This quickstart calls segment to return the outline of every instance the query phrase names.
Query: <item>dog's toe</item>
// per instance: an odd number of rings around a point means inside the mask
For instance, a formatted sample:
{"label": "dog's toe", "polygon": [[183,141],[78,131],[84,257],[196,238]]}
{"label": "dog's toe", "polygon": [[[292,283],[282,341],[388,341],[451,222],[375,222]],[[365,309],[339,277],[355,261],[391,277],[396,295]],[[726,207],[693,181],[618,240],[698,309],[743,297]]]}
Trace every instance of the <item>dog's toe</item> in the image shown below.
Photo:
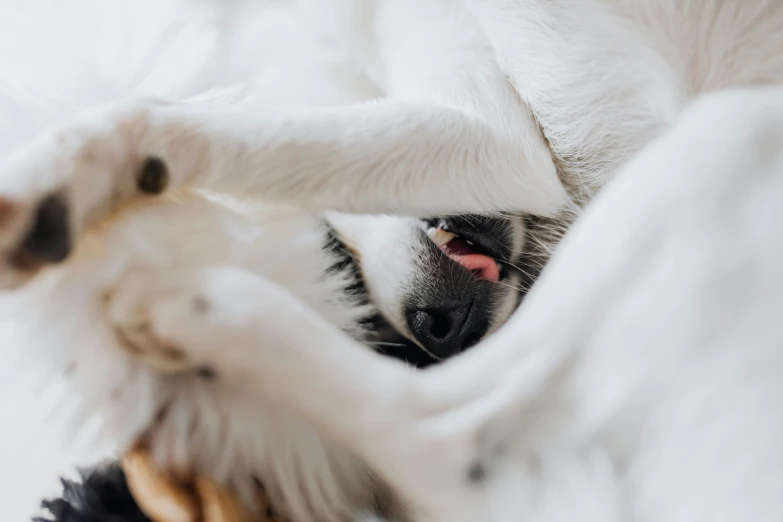
{"label": "dog's toe", "polygon": [[126,275],[114,289],[106,294],[106,301],[108,318],[115,332],[119,345],[135,358],[150,366],[157,371],[164,373],[176,373],[193,370],[197,372],[202,369],[189,357],[186,350],[175,342],[166,338],[157,331],[154,324],[155,308],[159,301],[177,295],[177,288],[172,285],[172,280],[163,274],[130,273]]}

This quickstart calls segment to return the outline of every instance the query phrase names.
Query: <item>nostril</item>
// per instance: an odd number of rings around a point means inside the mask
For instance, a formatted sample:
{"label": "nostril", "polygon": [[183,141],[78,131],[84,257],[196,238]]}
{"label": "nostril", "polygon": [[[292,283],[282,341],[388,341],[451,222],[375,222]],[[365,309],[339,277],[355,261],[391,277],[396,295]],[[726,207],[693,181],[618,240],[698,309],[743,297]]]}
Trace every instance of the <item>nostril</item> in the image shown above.
{"label": "nostril", "polygon": [[481,339],[481,334],[475,332],[466,336],[463,342],[462,348],[467,349],[477,344]]}
{"label": "nostril", "polygon": [[442,340],[450,334],[452,327],[452,322],[449,316],[432,313],[432,321],[431,334],[435,339]]}
{"label": "nostril", "polygon": [[59,193],[44,198],[38,205],[32,226],[23,240],[16,255],[25,264],[33,264],[37,262],[55,263],[63,261],[70,254],[71,243],[67,200]]}
{"label": "nostril", "polygon": [[452,329],[454,325],[451,317],[447,314],[432,310],[417,310],[408,314],[408,322],[414,335],[422,342],[443,342],[453,335]]}

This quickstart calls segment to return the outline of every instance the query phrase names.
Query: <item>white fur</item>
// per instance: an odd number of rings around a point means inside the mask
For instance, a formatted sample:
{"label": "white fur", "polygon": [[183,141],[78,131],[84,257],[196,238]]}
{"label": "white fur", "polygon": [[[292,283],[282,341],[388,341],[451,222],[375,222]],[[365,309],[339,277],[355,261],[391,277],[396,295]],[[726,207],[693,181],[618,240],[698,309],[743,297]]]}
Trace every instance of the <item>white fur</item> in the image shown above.
{"label": "white fur", "polygon": [[[318,506],[330,520],[346,516],[340,509],[368,510],[372,480],[365,468],[343,449],[322,439],[300,416],[265,400],[244,396],[220,376],[215,384],[193,374],[177,375],[182,364],[143,350],[146,333],[139,322],[144,320],[123,306],[123,299],[112,292],[119,283],[132,296],[146,291],[137,274],[164,273],[172,284],[178,275],[206,263],[229,263],[249,269],[288,288],[337,327],[360,335],[357,322],[364,310],[344,296],[344,282],[340,273],[324,278],[324,268],[333,262],[322,249],[323,233],[317,219],[294,209],[251,209],[238,213],[236,204],[224,208],[196,195],[169,203],[153,202],[146,208],[135,208],[85,238],[70,264],[40,276],[13,304],[25,311],[16,333],[18,339],[28,345],[49,346],[47,367],[55,372],[41,375],[48,380],[58,379],[64,369],[73,426],[82,426],[97,413],[101,421],[99,436],[110,438],[120,452],[136,442],[166,406],[166,421],[153,434],[151,449],[160,465],[210,470],[219,481],[236,481],[248,503],[253,495],[248,478],[255,475],[263,479],[273,498],[292,516],[309,519],[312,506]],[[124,325],[124,339],[129,339],[136,351],[117,339],[112,324]]]}
{"label": "white fur", "polygon": [[[334,325],[361,337],[356,321],[367,311],[345,295],[343,273],[324,278],[324,270],[335,261],[323,250],[324,226],[318,217],[299,210],[241,202],[234,198],[186,192],[134,205],[91,230],[68,265],[41,275],[25,292],[3,297],[3,322],[10,326],[2,341],[7,361],[22,363],[25,379],[51,384],[62,394],[54,403],[75,429],[65,430],[66,439],[90,427],[87,443],[98,444],[98,452],[120,451],[149,428],[159,410],[171,400],[171,416],[152,448],[161,465],[176,465],[183,462],[203,466],[226,482],[239,477],[243,496],[249,501],[250,474],[260,475],[279,510],[299,520],[312,520],[313,512],[334,521],[370,507],[375,486],[366,469],[351,453],[318,436],[307,421],[266,401],[244,400],[224,386],[201,382],[199,378],[171,376],[166,361],[128,352],[115,339],[110,312],[103,301],[114,285],[138,271],[166,272],[209,260],[244,265],[289,288],[325,316]],[[187,10],[190,18],[175,18],[171,7],[158,19],[155,5],[146,10],[150,44],[139,25],[121,25],[136,8],[109,6],[105,12],[94,12],[96,6],[86,1],[75,14],[46,11],[55,21],[73,20],[81,8],[100,24],[114,13],[118,25],[104,27],[118,39],[106,38],[115,58],[124,56],[122,42],[128,41],[127,54],[146,56],[147,68],[128,63],[123,73],[108,70],[87,36],[65,38],[66,44],[34,34],[28,36],[41,54],[53,54],[52,62],[33,56],[24,69],[9,52],[4,62],[22,69],[9,77],[16,81],[4,90],[1,106],[9,118],[1,128],[6,152],[54,121],[72,118],[96,103],[135,92],[181,98],[215,85],[201,80],[215,71],[223,52],[246,47],[231,41],[214,46],[209,19]],[[268,50],[285,43],[291,53],[286,60],[263,49],[264,68],[250,78],[246,106],[262,101],[269,105],[287,106],[295,102],[319,105],[362,99],[373,93],[347,63],[326,52],[314,53],[315,46],[290,12],[273,8],[253,13],[253,31],[265,27],[281,29],[281,34],[266,33]],[[52,478],[38,474],[28,480],[33,497],[26,492],[12,502],[8,516],[22,516],[34,508],[41,486]],[[40,455],[50,455],[42,448],[27,447],[24,459],[2,457],[5,469],[17,477]],[[220,68],[218,78],[231,82],[241,69],[241,63],[230,69]],[[70,468],[74,460],[58,458],[58,464],[38,469]],[[173,68],[160,53],[168,50],[178,62]],[[2,490],[9,493],[21,488],[18,478]],[[77,464],[89,464],[83,451],[77,454]],[[51,417],[45,425],[57,432],[58,422]],[[9,37],[8,45],[19,45],[27,40]],[[221,104],[235,89],[228,89],[216,101]],[[195,423],[200,426],[195,440],[189,430]],[[66,65],[78,63],[84,68],[71,71]],[[32,430],[40,430],[44,420],[38,419]],[[29,13],[23,10],[14,15],[20,19]],[[99,146],[97,154],[112,154]],[[287,22],[285,35],[278,23]],[[179,49],[191,48],[192,56]]]}
{"label": "white fur", "polygon": [[[121,283],[116,298],[131,315],[112,318],[121,329],[136,326],[135,312],[142,310],[153,333],[151,349],[175,340],[191,356],[188,365],[210,363],[254,389],[252,395],[279,399],[355,450],[409,502],[413,515],[427,521],[527,517],[548,520],[578,516],[556,511],[572,503],[596,519],[691,520],[774,520],[781,512],[780,424],[770,413],[780,398],[780,360],[775,350],[776,271],[781,255],[772,224],[779,222],[775,170],[780,168],[780,91],[770,90],[718,97],[697,106],[662,142],[640,156],[577,227],[527,305],[491,341],[455,362],[421,375],[374,356],[266,278],[234,266],[181,268],[178,278],[157,268],[133,280],[180,283],[176,293],[159,296],[154,283],[135,293]],[[518,211],[553,216],[587,200],[620,166],[675,123],[685,105],[698,94],[723,87],[782,82],[783,8],[773,2],[566,0],[560,2],[487,0],[464,3],[458,0],[335,1],[332,6],[340,15],[322,34],[343,37],[342,43],[386,97],[381,101],[339,108],[223,107],[137,102],[96,111],[29,145],[0,169],[0,192],[23,210],[0,233],[0,252],[14,249],[42,194],[66,187],[72,204],[74,233],[80,234],[124,202],[136,198],[133,176],[148,154],[164,158],[175,186],[190,185],[298,205],[306,209],[422,215],[462,212]],[[487,464],[490,475],[484,486],[469,486],[466,476],[476,460]],[[6,266],[0,272],[6,284],[21,284],[30,276]],[[687,444],[686,455],[702,457],[683,474],[678,444]],[[194,314],[196,297],[211,303],[206,316]],[[755,312],[741,321],[735,314],[747,306]],[[695,322],[683,318],[693,311],[705,311]],[[506,465],[492,463],[500,447]],[[715,448],[703,443],[709,435],[718,437]],[[741,440],[720,428],[742,430]]]}

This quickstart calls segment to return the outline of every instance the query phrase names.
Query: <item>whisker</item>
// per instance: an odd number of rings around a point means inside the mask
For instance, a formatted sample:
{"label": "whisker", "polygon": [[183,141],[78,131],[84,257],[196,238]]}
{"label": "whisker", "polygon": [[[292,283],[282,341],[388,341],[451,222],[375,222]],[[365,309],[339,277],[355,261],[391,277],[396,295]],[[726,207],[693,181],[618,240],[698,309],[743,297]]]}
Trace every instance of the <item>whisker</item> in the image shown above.
{"label": "whisker", "polygon": [[493,284],[495,284],[507,287],[519,292],[528,292],[530,289],[530,287],[525,288],[524,286],[516,286],[505,282],[497,281],[492,281]]}
{"label": "whisker", "polygon": [[[497,262],[506,265],[510,266],[525,275],[533,279],[537,278],[536,277],[535,275],[529,272],[520,266],[518,266],[510,262],[503,260],[497,259],[493,259]],[[534,268],[538,268],[540,267],[536,267]]]}

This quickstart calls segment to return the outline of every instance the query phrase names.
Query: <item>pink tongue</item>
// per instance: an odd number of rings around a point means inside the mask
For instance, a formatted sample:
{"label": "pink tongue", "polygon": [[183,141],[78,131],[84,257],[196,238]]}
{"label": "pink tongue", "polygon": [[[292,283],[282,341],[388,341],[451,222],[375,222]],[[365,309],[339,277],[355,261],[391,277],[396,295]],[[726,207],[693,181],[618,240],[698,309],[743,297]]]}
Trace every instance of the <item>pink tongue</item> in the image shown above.
{"label": "pink tongue", "polygon": [[447,248],[442,248],[449,258],[463,266],[469,270],[476,272],[478,276],[482,279],[494,282],[499,281],[499,269],[497,263],[491,258],[482,254],[458,254],[449,252]]}

